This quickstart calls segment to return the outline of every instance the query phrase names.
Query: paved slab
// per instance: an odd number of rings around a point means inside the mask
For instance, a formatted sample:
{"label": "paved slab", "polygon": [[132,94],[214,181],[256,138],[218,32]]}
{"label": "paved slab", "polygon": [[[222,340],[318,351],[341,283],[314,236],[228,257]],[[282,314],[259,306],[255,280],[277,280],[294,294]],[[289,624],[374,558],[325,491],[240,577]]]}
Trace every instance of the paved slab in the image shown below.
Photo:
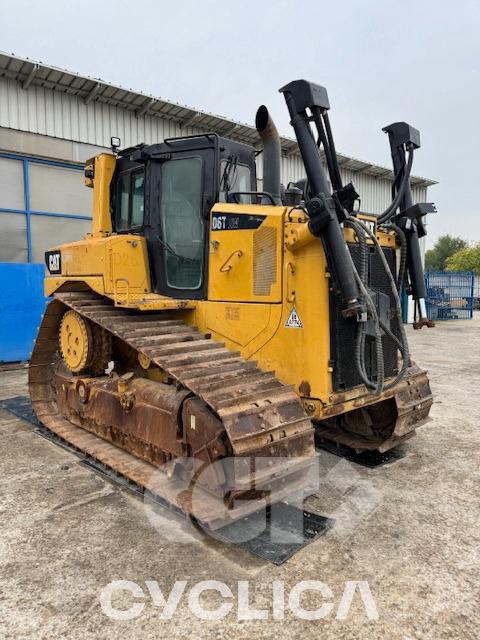
{"label": "paved slab", "polygon": [[[179,525],[125,490],[117,487],[82,464],[77,457],[36,435],[27,424],[0,411],[0,638],[9,638],[235,638],[397,638],[402,639],[479,638],[478,552],[480,535],[479,462],[480,317],[470,321],[444,322],[434,330],[410,331],[411,348],[418,363],[429,369],[435,400],[432,412],[433,421],[402,447],[406,457],[390,465],[373,470],[355,466],[326,453],[321,456],[322,482],[308,506],[337,519],[335,528],[278,568],[238,550],[205,538],[196,541]],[[286,593],[304,579],[322,581],[332,590],[333,609],[323,620],[300,620],[286,607],[284,620],[272,620],[272,582],[284,581]],[[200,620],[187,604],[191,588],[201,580],[218,580],[228,585],[235,597],[231,612],[220,620]],[[113,580],[131,580],[141,587],[145,596],[137,598],[127,591],[117,592],[112,601],[115,607],[128,609],[133,603],[145,603],[141,614],[133,620],[113,621],[102,612],[99,596],[103,588]],[[377,609],[378,620],[369,619],[358,590],[345,620],[335,619],[346,581],[367,580]],[[166,596],[177,581],[186,581],[185,592],[171,620],[161,620],[162,609],[154,606],[144,581],[156,580]],[[248,581],[252,606],[268,610],[269,620],[238,620],[238,581]],[[25,370],[0,371],[0,399],[27,393]],[[318,592],[307,591],[299,602],[306,609],[316,609],[324,601]],[[201,600],[205,609],[219,607],[225,600],[215,591],[206,591]]]}

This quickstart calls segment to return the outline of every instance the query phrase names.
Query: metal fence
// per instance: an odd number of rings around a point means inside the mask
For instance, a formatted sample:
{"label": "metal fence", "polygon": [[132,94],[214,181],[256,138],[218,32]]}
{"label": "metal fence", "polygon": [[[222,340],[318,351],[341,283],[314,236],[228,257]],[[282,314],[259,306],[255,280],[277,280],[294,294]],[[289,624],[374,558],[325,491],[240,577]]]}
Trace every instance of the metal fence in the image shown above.
{"label": "metal fence", "polygon": [[474,289],[475,277],[472,272],[427,272],[425,276],[427,292],[427,314],[429,319],[438,320],[468,319],[473,317],[473,310],[476,305],[475,293]]}

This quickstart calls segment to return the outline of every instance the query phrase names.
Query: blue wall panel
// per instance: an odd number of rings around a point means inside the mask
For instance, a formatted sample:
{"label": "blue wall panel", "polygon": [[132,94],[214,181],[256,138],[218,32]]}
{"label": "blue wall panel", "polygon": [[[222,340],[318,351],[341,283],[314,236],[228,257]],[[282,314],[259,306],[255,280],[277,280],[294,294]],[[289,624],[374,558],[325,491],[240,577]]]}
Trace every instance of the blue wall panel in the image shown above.
{"label": "blue wall panel", "polygon": [[28,360],[45,305],[45,300],[43,291],[44,269],[44,264],[28,264],[0,263],[0,362],[10,362]]}

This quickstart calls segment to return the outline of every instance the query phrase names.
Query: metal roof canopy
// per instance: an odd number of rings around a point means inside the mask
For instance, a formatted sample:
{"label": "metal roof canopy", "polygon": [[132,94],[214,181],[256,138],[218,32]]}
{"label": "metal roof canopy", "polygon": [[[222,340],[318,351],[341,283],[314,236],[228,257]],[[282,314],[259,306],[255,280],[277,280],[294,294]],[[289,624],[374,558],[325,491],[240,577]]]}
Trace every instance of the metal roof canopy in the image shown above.
{"label": "metal roof canopy", "polygon": [[[148,115],[175,121],[182,127],[190,126],[217,133],[257,147],[260,143],[255,127],[157,97],[110,84],[102,80],[85,76],[39,62],[0,52],[0,77],[18,81],[24,89],[34,85],[80,97],[87,103],[95,101],[134,111],[137,118]],[[340,167],[355,172],[361,172],[375,177],[394,179],[392,170],[382,166],[363,161],[338,153],[338,160]],[[282,153],[287,156],[299,153],[297,142],[292,138],[281,136]],[[427,187],[438,183],[427,178],[411,176],[411,184],[415,187]]]}

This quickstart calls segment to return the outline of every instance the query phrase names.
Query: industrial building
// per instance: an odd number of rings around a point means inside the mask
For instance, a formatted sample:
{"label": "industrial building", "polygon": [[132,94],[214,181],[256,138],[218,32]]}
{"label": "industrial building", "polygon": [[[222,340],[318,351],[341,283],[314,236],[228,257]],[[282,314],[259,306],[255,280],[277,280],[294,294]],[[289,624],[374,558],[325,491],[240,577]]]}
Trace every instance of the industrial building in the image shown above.
{"label": "industrial building", "polygon": [[[0,361],[22,359],[34,336],[39,310],[44,306],[41,291],[44,252],[50,247],[82,237],[89,228],[92,192],[84,187],[83,168],[85,160],[110,146],[111,135],[120,137],[124,148],[141,142],[152,143],[171,137],[199,134],[208,131],[259,147],[259,139],[254,127],[156,97],[113,85],[103,81],[9,54],[0,54],[0,219],[2,223],[0,239],[0,264],[18,265],[10,273],[10,277],[2,279],[13,315],[4,310],[0,316]],[[366,213],[380,213],[391,200],[392,171],[387,168],[339,153],[340,171],[345,182],[352,181],[362,197],[361,208]],[[303,166],[296,141],[282,136],[282,180],[285,185],[304,176]],[[413,176],[411,183],[415,201],[427,201],[427,188],[436,182]],[[262,170],[260,153],[258,157],[259,188],[261,188]],[[19,312],[25,336],[18,336]]]}

